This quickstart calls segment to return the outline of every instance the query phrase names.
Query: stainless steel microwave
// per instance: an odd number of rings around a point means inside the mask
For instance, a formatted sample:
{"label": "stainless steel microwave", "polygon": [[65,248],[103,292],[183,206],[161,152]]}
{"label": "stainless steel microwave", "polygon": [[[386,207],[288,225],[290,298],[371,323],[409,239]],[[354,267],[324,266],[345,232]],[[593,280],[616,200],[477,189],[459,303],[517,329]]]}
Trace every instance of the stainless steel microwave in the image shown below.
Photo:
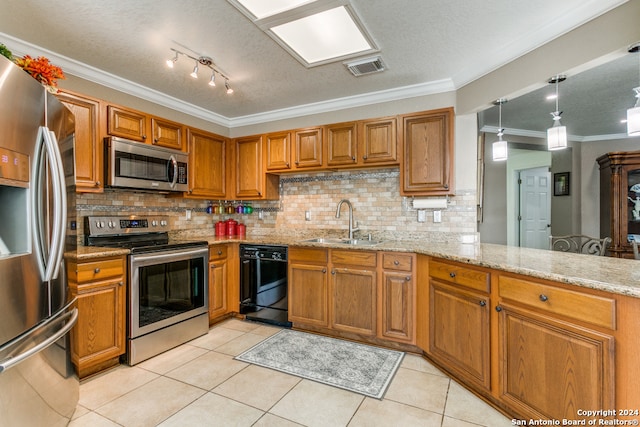
{"label": "stainless steel microwave", "polygon": [[168,149],[115,137],[105,138],[105,147],[107,163],[106,174],[106,181],[108,186],[148,190],[188,192],[188,154],[177,150]]}

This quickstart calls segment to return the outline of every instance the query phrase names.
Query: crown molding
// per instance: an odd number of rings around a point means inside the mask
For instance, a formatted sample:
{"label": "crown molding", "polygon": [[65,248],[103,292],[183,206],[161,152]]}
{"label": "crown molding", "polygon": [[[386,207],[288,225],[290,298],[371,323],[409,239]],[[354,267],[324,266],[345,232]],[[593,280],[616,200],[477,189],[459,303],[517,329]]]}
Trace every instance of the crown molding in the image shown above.
{"label": "crown molding", "polygon": [[132,95],[147,101],[161,105],[230,129],[237,127],[293,118],[339,110],[404,99],[447,92],[455,90],[452,80],[447,79],[390,89],[320,102],[301,105],[249,115],[229,118],[168,95],[67,57],[0,32],[0,37],[6,41],[10,41],[12,51],[17,55],[45,56],[62,68],[64,72],[106,87]]}

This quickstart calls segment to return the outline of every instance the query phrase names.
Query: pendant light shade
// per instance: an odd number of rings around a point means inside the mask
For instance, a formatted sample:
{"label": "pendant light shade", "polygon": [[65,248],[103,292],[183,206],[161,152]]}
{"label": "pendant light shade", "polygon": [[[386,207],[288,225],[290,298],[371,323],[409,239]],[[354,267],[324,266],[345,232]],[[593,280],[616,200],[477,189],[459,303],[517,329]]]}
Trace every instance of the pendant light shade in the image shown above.
{"label": "pendant light shade", "polygon": [[504,129],[502,128],[501,115],[501,111],[502,105],[508,101],[504,98],[500,98],[492,103],[499,106],[499,127],[497,135],[499,140],[492,144],[492,157],[494,161],[503,161],[507,160],[508,156],[508,142],[503,140],[502,137],[504,133]]}
{"label": "pendant light shade", "polygon": [[566,127],[561,124],[560,122],[562,111],[559,111],[558,104],[558,84],[566,79],[566,76],[562,75],[557,75],[549,80],[549,84],[555,84],[555,89],[556,111],[552,112],[551,114],[553,118],[554,122],[553,126],[547,130],[547,134],[548,150],[558,150],[567,148],[568,143]]}
{"label": "pendant light shade", "polygon": [[640,86],[633,89],[636,93],[637,100],[634,107],[627,110],[627,131],[629,136],[640,136]]}
{"label": "pendant light shade", "polygon": [[[629,136],[640,136],[640,86],[633,89],[635,93],[636,101],[635,106],[627,110],[627,132]],[[629,47],[628,51],[631,53],[636,53],[640,51],[640,43],[635,43]],[[640,79],[640,72],[639,77]]]}

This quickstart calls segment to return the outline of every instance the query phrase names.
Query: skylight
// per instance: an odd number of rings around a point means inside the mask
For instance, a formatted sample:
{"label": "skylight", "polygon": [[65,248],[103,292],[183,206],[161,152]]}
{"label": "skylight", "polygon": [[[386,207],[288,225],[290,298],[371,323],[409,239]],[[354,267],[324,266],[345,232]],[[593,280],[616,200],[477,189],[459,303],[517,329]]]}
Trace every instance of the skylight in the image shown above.
{"label": "skylight", "polygon": [[311,67],[377,52],[378,50],[348,2],[331,0],[273,0],[269,1],[259,0],[227,0],[233,5],[306,67]]}

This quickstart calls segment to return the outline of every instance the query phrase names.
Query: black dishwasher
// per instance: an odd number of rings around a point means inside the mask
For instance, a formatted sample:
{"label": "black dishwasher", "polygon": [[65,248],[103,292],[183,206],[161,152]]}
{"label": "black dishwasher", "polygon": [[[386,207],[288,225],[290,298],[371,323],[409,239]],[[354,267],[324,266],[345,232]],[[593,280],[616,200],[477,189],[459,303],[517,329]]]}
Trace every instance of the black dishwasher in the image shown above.
{"label": "black dishwasher", "polygon": [[241,244],[240,249],[240,313],[245,315],[248,320],[258,321],[287,327],[291,327],[291,322],[288,321],[287,278],[287,246]]}

